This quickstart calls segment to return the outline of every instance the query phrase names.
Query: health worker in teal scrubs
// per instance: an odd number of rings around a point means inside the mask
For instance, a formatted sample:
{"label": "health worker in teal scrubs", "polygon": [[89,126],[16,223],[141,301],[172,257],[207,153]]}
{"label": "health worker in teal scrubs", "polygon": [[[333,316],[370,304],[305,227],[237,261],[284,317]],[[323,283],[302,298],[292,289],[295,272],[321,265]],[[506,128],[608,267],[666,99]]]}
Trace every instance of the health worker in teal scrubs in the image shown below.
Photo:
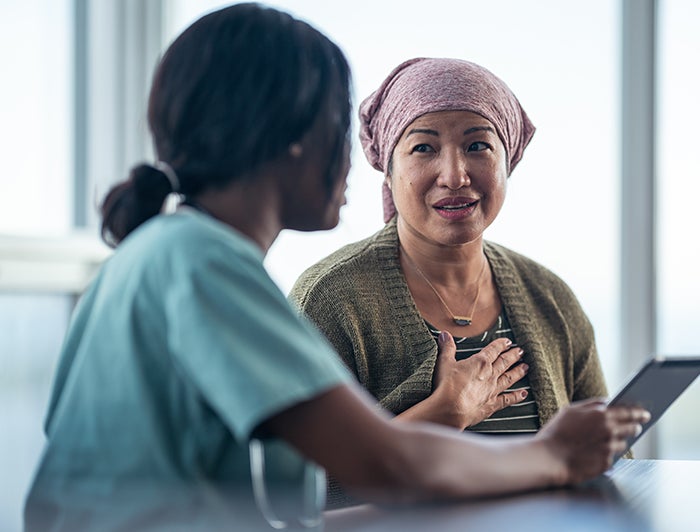
{"label": "health worker in teal scrubs", "polygon": [[[283,228],[307,231],[331,229],[338,224],[349,169],[350,71],[342,51],[319,31],[285,13],[254,4],[239,4],[208,13],[190,26],[170,45],[155,71],[147,114],[158,161],[133,167],[128,179],[113,187],[102,203],[102,235],[116,249],[77,304],[59,359],[45,424],[46,444],[25,503],[25,528],[44,531],[121,530],[252,531],[284,527],[321,528],[323,479],[317,474],[324,468],[359,498],[382,503],[478,497],[578,482],[600,474],[647,415],[639,409],[606,409],[599,401],[573,405],[552,420],[536,437],[494,442],[430,424],[394,423],[355,382],[324,338],[292,308],[264,269],[263,258]],[[174,213],[160,212],[172,192],[183,200]],[[454,351],[454,342],[447,333],[440,338],[440,349]]]}

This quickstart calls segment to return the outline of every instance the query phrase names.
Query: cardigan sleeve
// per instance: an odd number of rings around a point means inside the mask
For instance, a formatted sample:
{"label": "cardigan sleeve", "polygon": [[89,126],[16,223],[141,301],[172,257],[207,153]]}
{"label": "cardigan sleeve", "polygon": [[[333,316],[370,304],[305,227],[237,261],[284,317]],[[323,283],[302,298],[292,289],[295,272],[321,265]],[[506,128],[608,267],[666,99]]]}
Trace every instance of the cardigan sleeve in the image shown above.
{"label": "cardigan sleeve", "polygon": [[576,324],[572,329],[572,343],[574,347],[574,384],[572,395],[573,401],[595,397],[606,397],[608,393],[596,346],[594,331],[592,325],[578,303],[576,302],[577,309],[580,314]]}
{"label": "cardigan sleeve", "polygon": [[571,289],[564,281],[560,280],[555,289],[554,296],[559,305],[565,320],[572,358],[573,372],[572,387],[569,391],[570,399],[574,401],[597,397],[605,397],[608,393],[597,350],[594,330],[590,321],[577,298]]}
{"label": "cardigan sleeve", "polygon": [[346,367],[359,379],[359,375],[352,342],[347,332],[348,316],[341,316],[337,307],[337,296],[332,295],[332,291],[325,289],[319,289],[312,271],[307,271],[296,281],[289,294],[288,299],[298,308],[299,312],[307,317],[324,335],[332,345]]}

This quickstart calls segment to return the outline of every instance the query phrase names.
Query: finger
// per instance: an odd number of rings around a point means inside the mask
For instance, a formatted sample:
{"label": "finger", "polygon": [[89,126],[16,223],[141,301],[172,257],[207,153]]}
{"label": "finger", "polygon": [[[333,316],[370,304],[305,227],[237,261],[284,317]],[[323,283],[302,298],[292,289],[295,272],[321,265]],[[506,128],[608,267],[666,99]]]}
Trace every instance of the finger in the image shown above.
{"label": "finger", "polygon": [[496,399],[496,407],[494,412],[502,409],[510,405],[518,403],[522,401],[526,398],[528,394],[526,390],[516,390],[509,392],[505,392],[498,395]]}
{"label": "finger", "polygon": [[524,352],[522,348],[517,347],[508,350],[500,354],[494,362],[493,365],[494,370],[498,373],[503,373],[515,363],[523,357]]}
{"label": "finger", "polygon": [[639,407],[608,407],[608,415],[617,422],[634,422],[643,424],[649,422],[651,418],[651,414],[643,408]]}
{"label": "finger", "polygon": [[512,346],[512,341],[507,338],[500,338],[491,342],[479,352],[489,361],[492,365],[501,354]]}
{"label": "finger", "polygon": [[446,331],[441,331],[438,337],[438,363],[442,363],[456,360],[456,347],[452,335]]}
{"label": "finger", "polygon": [[638,423],[627,423],[618,426],[614,431],[615,438],[626,440],[630,438],[635,437],[640,435],[643,429],[642,425]]}
{"label": "finger", "polygon": [[527,373],[530,365],[523,363],[516,366],[510,370],[502,374],[497,380],[496,386],[499,391],[504,391],[524,377]]}
{"label": "finger", "polygon": [[610,445],[610,450],[612,455],[616,455],[621,454],[627,451],[628,447],[626,440],[615,440]]}

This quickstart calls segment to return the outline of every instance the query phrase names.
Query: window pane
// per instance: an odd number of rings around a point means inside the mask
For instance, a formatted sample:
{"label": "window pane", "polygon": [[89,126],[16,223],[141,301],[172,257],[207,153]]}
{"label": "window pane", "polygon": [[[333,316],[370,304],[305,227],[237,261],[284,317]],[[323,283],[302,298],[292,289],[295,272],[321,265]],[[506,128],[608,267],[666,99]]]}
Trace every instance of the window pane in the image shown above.
{"label": "window pane", "polygon": [[0,485],[0,530],[21,530],[21,507],[44,442],[42,425],[46,409],[51,381],[57,355],[62,342],[73,299],[66,295],[0,294],[0,406],[0,470],[2,474]]}
{"label": "window pane", "polygon": [[[0,234],[36,234],[44,236],[66,233],[70,227],[72,206],[71,195],[73,135],[72,128],[72,0],[30,0],[0,3],[0,30],[6,46],[0,47],[0,59],[3,65],[3,82],[0,88],[1,144],[3,148],[3,173],[0,179]],[[60,347],[71,303],[69,295],[0,294],[0,433],[0,530],[21,530],[21,510],[24,497],[43,444],[42,425],[55,358]]]}
{"label": "window pane", "polygon": [[[667,355],[700,354],[700,283],[698,279],[698,265],[700,261],[700,245],[698,239],[697,199],[700,194],[700,153],[697,148],[697,126],[700,122],[700,73],[696,65],[700,54],[700,35],[697,31],[697,22],[700,18],[700,4],[692,0],[666,0],[660,3],[659,76],[658,179],[658,260],[659,282],[658,286],[659,352]],[[697,413],[700,408],[700,382],[696,381],[692,387],[676,402],[660,423],[660,458],[700,459],[700,424]]]}
{"label": "window pane", "polygon": [[71,34],[71,0],[32,0],[0,3],[0,31],[6,44],[0,48],[0,61],[3,66],[2,96],[0,100],[0,115],[3,119],[0,135],[0,143],[3,147],[3,176],[0,180],[0,233],[63,233],[69,228],[71,207],[69,182],[71,173],[72,155],[71,81],[72,69]]}

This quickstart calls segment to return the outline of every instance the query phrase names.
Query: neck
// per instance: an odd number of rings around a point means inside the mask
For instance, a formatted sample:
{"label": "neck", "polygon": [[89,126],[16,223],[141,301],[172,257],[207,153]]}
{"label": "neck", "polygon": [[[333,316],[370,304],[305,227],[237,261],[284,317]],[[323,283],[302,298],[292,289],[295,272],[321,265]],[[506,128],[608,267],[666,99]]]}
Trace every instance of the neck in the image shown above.
{"label": "neck", "polygon": [[234,182],[221,189],[210,189],[194,197],[193,202],[211,216],[232,227],[252,239],[262,250],[265,255],[281,231],[282,227],[280,216],[278,196],[272,188],[265,185],[266,180],[257,180],[253,182]]}
{"label": "neck", "polygon": [[434,241],[428,240],[421,235],[417,235],[409,231],[402,231],[399,226],[398,234],[400,245],[416,266],[434,283],[446,286],[465,286],[475,281],[483,269],[486,259],[483,249],[483,241],[482,237],[470,242],[451,245],[442,244]]}

